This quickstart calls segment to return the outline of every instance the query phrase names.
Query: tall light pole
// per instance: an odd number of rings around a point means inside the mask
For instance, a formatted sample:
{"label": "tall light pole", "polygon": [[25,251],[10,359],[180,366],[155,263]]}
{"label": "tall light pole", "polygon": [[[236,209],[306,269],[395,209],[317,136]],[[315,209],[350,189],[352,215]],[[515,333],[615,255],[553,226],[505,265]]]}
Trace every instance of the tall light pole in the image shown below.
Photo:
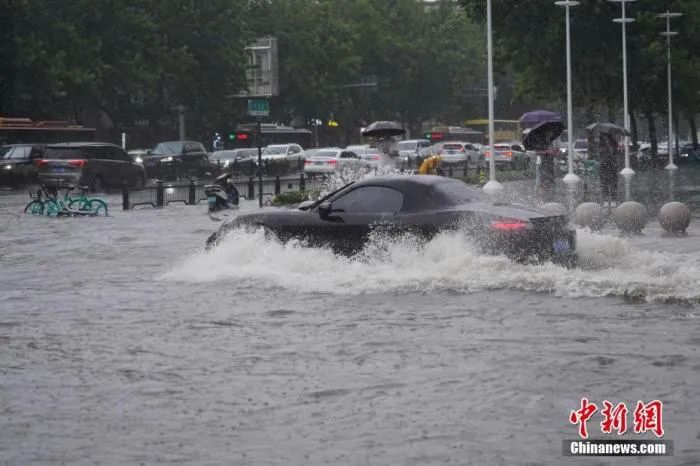
{"label": "tall light pole", "polygon": [[498,195],[503,189],[502,185],[496,180],[496,175],[494,142],[494,93],[493,70],[492,30],[492,11],[491,0],[487,0],[487,39],[488,97],[489,131],[490,159],[490,180],[484,185],[483,190],[492,195]]}
{"label": "tall light pole", "polygon": [[624,136],[625,167],[620,173],[624,176],[634,175],[634,170],[630,167],[629,138],[628,134],[630,130],[628,106],[627,64],[626,45],[626,24],[636,21],[626,16],[626,2],[631,2],[637,0],[607,0],[613,2],[620,3],[622,12],[621,18],[614,18],[613,22],[622,24],[622,50],[623,72],[623,99],[624,115],[623,119],[624,129],[628,132]]}
{"label": "tall light pole", "polygon": [[669,163],[665,168],[669,170],[673,170],[678,168],[673,161],[673,134],[672,111],[672,85],[671,62],[671,37],[679,33],[670,30],[670,19],[682,16],[682,13],[676,13],[668,11],[668,10],[664,13],[657,15],[659,18],[666,19],[666,31],[661,33],[661,35],[665,36],[667,41],[667,61],[668,89],[668,141]]}
{"label": "tall light pole", "polygon": [[574,0],[562,0],[554,2],[556,5],[564,7],[566,12],[566,53],[567,75],[567,124],[568,146],[567,154],[568,156],[568,172],[563,181],[566,183],[574,184],[580,181],[579,177],[573,172],[573,122],[572,99],[571,68],[570,33],[570,8],[579,4],[579,2]]}

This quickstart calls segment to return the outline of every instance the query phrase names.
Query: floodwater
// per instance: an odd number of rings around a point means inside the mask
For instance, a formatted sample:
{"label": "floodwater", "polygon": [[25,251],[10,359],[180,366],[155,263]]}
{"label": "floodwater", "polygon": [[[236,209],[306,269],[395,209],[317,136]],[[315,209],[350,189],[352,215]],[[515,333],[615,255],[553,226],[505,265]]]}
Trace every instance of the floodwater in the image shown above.
{"label": "floodwater", "polygon": [[[585,266],[571,271],[554,265],[516,265],[504,258],[479,255],[459,234],[445,234],[422,246],[408,236],[397,241],[378,237],[355,260],[334,256],[330,251],[268,241],[260,234],[236,234],[211,254],[203,251],[205,239],[218,225],[205,214],[206,205],[120,211],[118,196],[108,196],[113,215],[106,218],[50,218],[26,216],[20,212],[28,200],[23,193],[3,193],[0,202],[0,464],[343,464],[374,465],[397,464],[565,464],[699,464],[700,452],[700,226],[696,217],[687,237],[664,237],[652,220],[642,237],[621,238],[611,229],[598,234],[579,230],[579,250]],[[674,457],[572,460],[562,457],[562,439],[577,437],[577,427],[568,422],[569,412],[580,407],[581,396],[597,403],[625,401],[630,409],[629,426],[635,401],[663,400],[664,438],[674,440]],[[588,424],[591,437],[601,437],[599,412]]]}

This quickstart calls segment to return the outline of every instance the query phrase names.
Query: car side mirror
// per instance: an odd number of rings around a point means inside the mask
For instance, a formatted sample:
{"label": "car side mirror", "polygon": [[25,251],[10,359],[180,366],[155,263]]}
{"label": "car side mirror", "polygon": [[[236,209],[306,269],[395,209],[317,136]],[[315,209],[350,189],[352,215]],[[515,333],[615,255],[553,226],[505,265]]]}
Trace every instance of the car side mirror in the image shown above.
{"label": "car side mirror", "polygon": [[314,201],[308,200],[307,200],[300,203],[297,208],[300,210],[308,210],[309,207],[314,204]]}
{"label": "car side mirror", "polygon": [[331,218],[332,207],[330,202],[324,202],[320,204],[318,208],[319,216],[322,220],[327,220]]}

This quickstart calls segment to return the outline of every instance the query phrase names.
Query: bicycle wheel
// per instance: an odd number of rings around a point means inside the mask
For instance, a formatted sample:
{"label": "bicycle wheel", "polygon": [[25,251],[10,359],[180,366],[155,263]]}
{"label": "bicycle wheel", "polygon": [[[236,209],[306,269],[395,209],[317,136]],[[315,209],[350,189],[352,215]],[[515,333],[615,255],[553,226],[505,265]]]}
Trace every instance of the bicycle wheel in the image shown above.
{"label": "bicycle wheel", "polygon": [[44,211],[44,205],[43,201],[39,200],[33,200],[25,206],[24,212],[34,215],[43,215]]}
{"label": "bicycle wheel", "polygon": [[68,207],[73,210],[77,210],[81,212],[91,212],[92,208],[89,200],[84,198],[79,198],[77,199],[73,199],[69,202]]}
{"label": "bicycle wheel", "polygon": [[62,207],[59,201],[55,199],[50,198],[45,201],[45,211],[47,216],[59,216],[62,212]]}
{"label": "bicycle wheel", "polygon": [[99,199],[92,199],[88,201],[89,205],[87,211],[89,211],[90,215],[97,216],[101,215],[108,216],[108,208],[107,203]]}

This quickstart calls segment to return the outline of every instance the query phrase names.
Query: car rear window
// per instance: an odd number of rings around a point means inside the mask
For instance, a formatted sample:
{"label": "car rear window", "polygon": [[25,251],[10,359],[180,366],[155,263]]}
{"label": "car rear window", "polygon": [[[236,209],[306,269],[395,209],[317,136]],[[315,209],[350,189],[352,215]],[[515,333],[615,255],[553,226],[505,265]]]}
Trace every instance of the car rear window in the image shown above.
{"label": "car rear window", "polygon": [[446,144],[444,145],[443,146],[443,150],[462,150],[462,147],[464,147],[460,144]]}
{"label": "car rear window", "polygon": [[50,159],[79,159],[83,158],[83,153],[81,147],[47,147],[45,153],[45,158]]}
{"label": "car rear window", "polygon": [[415,142],[399,142],[398,145],[398,150],[413,150],[417,148],[417,143]]}
{"label": "car rear window", "polygon": [[326,151],[317,151],[314,155],[313,153],[313,157],[329,157],[334,158],[338,155],[338,151],[328,150],[324,150]]}

